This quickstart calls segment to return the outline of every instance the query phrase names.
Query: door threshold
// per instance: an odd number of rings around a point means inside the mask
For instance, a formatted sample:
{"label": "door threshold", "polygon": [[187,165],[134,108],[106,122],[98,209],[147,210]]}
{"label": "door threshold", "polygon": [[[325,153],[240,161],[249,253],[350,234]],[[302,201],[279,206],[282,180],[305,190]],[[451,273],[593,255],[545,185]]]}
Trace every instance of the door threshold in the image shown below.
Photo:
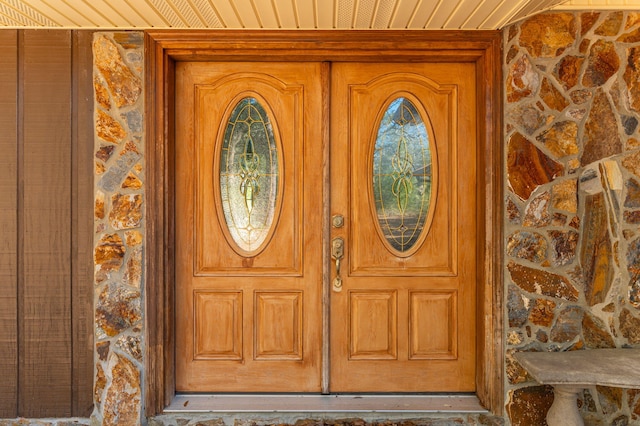
{"label": "door threshold", "polygon": [[342,413],[346,414],[359,413],[393,413],[400,414],[423,413],[489,413],[480,403],[476,395],[472,394],[402,395],[338,394],[329,395],[309,394],[273,394],[267,395],[245,394],[178,394],[173,399],[170,405],[164,409],[164,414],[179,413],[217,413],[224,414],[257,413]]}

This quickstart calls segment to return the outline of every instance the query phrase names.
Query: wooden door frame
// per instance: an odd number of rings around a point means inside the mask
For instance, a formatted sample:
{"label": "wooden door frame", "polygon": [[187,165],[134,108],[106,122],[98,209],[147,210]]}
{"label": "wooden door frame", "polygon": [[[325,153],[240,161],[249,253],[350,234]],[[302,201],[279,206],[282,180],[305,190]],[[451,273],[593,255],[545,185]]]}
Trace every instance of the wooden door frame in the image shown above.
{"label": "wooden door frame", "polygon": [[477,253],[478,257],[476,394],[483,405],[494,414],[502,415],[504,401],[503,382],[504,373],[503,321],[502,200],[503,194],[501,33],[497,31],[378,31],[374,30],[290,31],[253,30],[231,31],[222,30],[202,31],[150,30],[145,33],[146,121],[146,197],[145,318],[146,325],[145,396],[146,416],[160,414],[175,396],[174,357],[174,202],[173,198],[174,148],[174,97],[175,63],[181,61],[303,61],[418,62],[468,62],[476,64],[477,73],[478,173],[478,226]]}

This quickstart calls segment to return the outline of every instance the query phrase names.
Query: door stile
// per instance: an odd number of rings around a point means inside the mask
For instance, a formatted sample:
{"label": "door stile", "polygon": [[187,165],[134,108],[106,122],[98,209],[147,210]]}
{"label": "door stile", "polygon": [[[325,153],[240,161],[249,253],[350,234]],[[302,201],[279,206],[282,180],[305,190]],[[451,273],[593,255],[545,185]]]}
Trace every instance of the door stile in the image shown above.
{"label": "door stile", "polygon": [[323,229],[322,236],[323,240],[322,245],[323,249],[322,294],[323,305],[322,318],[322,341],[321,394],[330,394],[329,382],[330,368],[330,300],[331,296],[330,281],[331,265],[330,246],[331,230],[330,215],[331,211],[330,162],[330,104],[331,82],[331,62],[322,62],[320,74],[321,78],[322,104],[322,138],[323,148],[322,152],[323,180],[322,184],[323,192],[323,218],[322,223]]}

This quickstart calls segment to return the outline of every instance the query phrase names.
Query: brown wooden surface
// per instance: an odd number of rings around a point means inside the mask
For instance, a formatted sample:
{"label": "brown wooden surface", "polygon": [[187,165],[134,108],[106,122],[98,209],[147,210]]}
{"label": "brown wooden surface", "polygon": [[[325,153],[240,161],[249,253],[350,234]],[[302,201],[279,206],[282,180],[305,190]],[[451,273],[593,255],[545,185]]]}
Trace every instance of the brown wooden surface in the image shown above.
{"label": "brown wooden surface", "polygon": [[475,62],[484,51],[493,47],[493,41],[498,38],[500,33],[496,31],[411,31],[393,30],[381,32],[374,30],[350,31],[315,31],[311,30],[287,31],[246,30],[240,31],[199,31],[152,30],[147,33],[160,44],[164,54],[173,59],[182,60],[237,60],[276,61],[280,60],[291,61],[321,60],[325,59],[335,61],[379,61],[381,53],[385,52],[386,59],[395,62],[418,61],[449,61],[453,58],[459,61],[468,61]]}
{"label": "brown wooden surface", "polygon": [[478,241],[478,289],[478,320],[477,394],[485,406],[495,413],[502,413],[504,397],[502,390],[503,374],[501,288],[501,180],[501,83],[500,76],[501,34],[493,31],[462,32],[458,31],[416,32],[335,31],[329,32],[241,31],[235,32],[147,31],[147,69],[149,80],[147,129],[153,129],[147,138],[147,156],[149,163],[147,210],[150,220],[147,224],[147,266],[152,277],[146,281],[147,305],[153,316],[147,316],[150,346],[148,368],[146,415],[158,414],[174,395],[173,374],[173,286],[170,250],[174,243],[172,234],[173,180],[173,115],[173,72],[176,61],[234,59],[251,60],[349,60],[356,54],[361,61],[422,61],[437,62],[453,58],[475,63],[478,71],[478,98],[479,170],[483,170],[478,185],[478,220],[481,237]]}
{"label": "brown wooden surface", "polygon": [[[322,167],[321,120],[322,111],[319,63],[181,63],[176,70],[176,207],[176,388],[182,391],[218,392],[319,392],[321,387],[322,309]],[[276,210],[266,242],[257,250],[241,249],[229,233],[221,208],[223,197],[218,188],[221,144],[231,110],[239,100],[248,96],[257,97],[265,108],[275,135],[280,172]],[[263,191],[268,191],[267,176],[261,176]]]}
{"label": "brown wooden surface", "polygon": [[[334,63],[332,76],[331,171],[332,215],[345,215],[345,226],[333,230],[331,238],[342,237],[346,247],[341,271],[344,286],[331,294],[331,391],[340,392],[475,392],[476,278],[476,128],[476,94],[474,65],[466,63],[386,64]],[[389,250],[378,226],[371,186],[375,132],[382,114],[390,101],[400,96],[409,97],[425,122],[432,158],[431,216],[427,214],[425,228],[410,255],[400,255]]]}
{"label": "brown wooden surface", "polygon": [[175,351],[174,326],[174,285],[163,285],[173,281],[174,222],[167,219],[173,210],[174,201],[173,140],[166,137],[173,134],[173,102],[166,102],[162,100],[165,93],[174,93],[174,69],[170,59],[165,57],[160,46],[156,45],[152,38],[145,35],[145,54],[146,99],[146,138],[145,153],[147,164],[154,166],[146,169],[146,243],[145,274],[146,278],[145,317],[147,333],[147,354],[145,360],[147,379],[145,397],[146,415],[160,413],[170,402],[175,392],[174,355]]}
{"label": "brown wooden surface", "polygon": [[94,321],[93,306],[93,203],[94,196],[93,175],[94,130],[93,125],[94,102],[93,97],[93,78],[92,31],[73,31],[73,68],[72,153],[72,185],[71,189],[72,215],[72,245],[71,250],[72,260],[71,303],[73,375],[72,380],[72,416],[90,417],[93,407],[93,373],[94,369],[93,356],[93,325]]}
{"label": "brown wooden surface", "polygon": [[23,223],[19,228],[22,249],[19,274],[20,320],[19,378],[20,386],[19,414],[25,417],[62,417],[71,415],[71,287],[71,192],[71,31],[42,30],[38,31],[23,31],[20,38],[20,54],[22,105],[20,124],[22,150],[20,191],[22,195],[20,215]]}
{"label": "brown wooden surface", "polygon": [[[323,214],[324,219],[323,226],[323,251],[322,255],[323,273],[323,324],[322,331],[324,336],[329,336],[330,326],[330,308],[329,304],[330,296],[330,290],[328,280],[332,266],[330,250],[330,244],[331,222],[330,214],[331,210],[331,195],[329,191],[324,191],[323,207],[324,205]],[[322,105],[323,122],[328,121],[330,116],[330,97],[331,65],[328,61],[322,64],[321,81],[321,85],[323,92],[321,97],[323,106]],[[330,167],[328,167],[330,156],[330,130],[329,126],[323,126],[322,133],[322,141],[324,148],[322,155],[323,171],[323,177],[322,182],[325,188],[328,188],[330,183]],[[322,394],[328,394],[330,391],[329,376],[330,368],[330,358],[329,345],[324,344],[322,356]]]}
{"label": "brown wooden surface", "polygon": [[0,32],[0,152],[0,225],[4,232],[0,250],[0,366],[4,378],[0,382],[0,418],[89,416],[92,410],[93,354],[93,104],[91,32],[4,30]]}
{"label": "brown wooden surface", "polygon": [[478,209],[478,249],[478,281],[483,284],[478,287],[478,319],[477,346],[478,350],[477,365],[477,394],[482,404],[497,415],[502,415],[504,408],[504,357],[503,340],[504,336],[503,311],[503,180],[502,166],[503,162],[502,89],[503,91],[501,37],[495,37],[491,41],[484,54],[477,62],[478,112],[479,132],[478,157],[481,182],[478,193],[478,198],[483,205]]}
{"label": "brown wooden surface", "polygon": [[[334,110],[332,164],[334,201],[331,213],[347,216],[347,226],[335,232],[347,240],[348,251],[344,293],[332,293],[331,390],[357,392],[475,391],[476,258],[475,243],[476,222],[476,148],[475,121],[464,117],[476,117],[474,65],[445,63],[441,64],[384,64],[335,65],[332,79]],[[277,381],[262,386],[259,377],[285,377],[266,370],[264,362],[254,370],[246,364],[265,358],[259,350],[260,342],[272,347],[273,335],[267,343],[262,342],[265,332],[259,321],[259,307],[252,305],[251,290],[261,275],[302,274],[299,255],[290,241],[303,227],[308,235],[321,212],[305,212],[303,226],[288,216],[275,220],[279,228],[265,253],[247,258],[234,251],[222,217],[214,214],[221,203],[210,183],[215,181],[215,141],[223,132],[217,128],[233,99],[249,87],[266,97],[267,105],[278,105],[280,91],[271,99],[261,79],[253,82],[245,70],[243,80],[226,80],[222,77],[242,72],[241,64],[190,63],[179,66],[177,195],[178,245],[177,370],[179,391],[262,391],[278,386]],[[398,86],[410,91],[426,108],[421,115],[431,118],[434,162],[433,206],[437,205],[423,246],[411,256],[399,258],[386,250],[378,238],[368,201],[370,134],[381,107]],[[279,337],[298,334],[293,326],[284,322],[278,324]],[[284,141],[295,140],[295,132],[278,126],[273,125]],[[234,380],[215,381],[220,368],[230,373]],[[285,380],[294,392],[305,390],[300,381]],[[285,181],[285,188],[295,188],[303,175]],[[296,158],[295,147],[287,146],[282,158]],[[304,256],[315,261],[308,270],[320,268],[321,256]],[[295,121],[276,108],[281,124]],[[243,277],[240,287],[227,281],[225,276]],[[426,305],[434,316],[416,312],[417,307]],[[281,210],[288,212],[295,209],[290,200]],[[377,86],[371,82],[386,74],[384,83]],[[438,322],[423,330],[426,321],[437,318]],[[210,324],[229,324],[229,328],[210,328]],[[385,376],[369,374],[372,370],[381,371]],[[293,296],[280,288],[282,297]],[[395,71],[398,81],[389,80]],[[425,375],[416,380],[417,370]],[[308,301],[304,312],[311,313]],[[424,81],[415,82],[420,73]],[[224,238],[210,238],[223,233]],[[290,357],[302,356],[294,351]],[[246,373],[248,382],[240,380]],[[383,340],[372,340],[372,334]],[[442,330],[437,337],[433,330]]]}
{"label": "brown wooden surface", "polygon": [[5,30],[0,32],[0,153],[0,225],[2,232],[0,243],[0,373],[2,377],[0,381],[0,418],[16,418],[18,397],[17,378],[17,350],[18,346],[17,323],[17,176],[17,142],[16,131],[17,109],[17,30]]}

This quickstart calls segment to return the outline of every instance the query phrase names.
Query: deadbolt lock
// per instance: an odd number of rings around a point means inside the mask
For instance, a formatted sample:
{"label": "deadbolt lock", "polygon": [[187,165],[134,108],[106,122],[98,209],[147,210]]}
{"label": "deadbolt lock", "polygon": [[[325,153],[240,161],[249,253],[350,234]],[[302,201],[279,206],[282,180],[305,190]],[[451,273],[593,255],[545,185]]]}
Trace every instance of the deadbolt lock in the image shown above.
{"label": "deadbolt lock", "polygon": [[342,215],[338,214],[332,217],[332,226],[335,228],[340,228],[344,226],[344,218]]}

